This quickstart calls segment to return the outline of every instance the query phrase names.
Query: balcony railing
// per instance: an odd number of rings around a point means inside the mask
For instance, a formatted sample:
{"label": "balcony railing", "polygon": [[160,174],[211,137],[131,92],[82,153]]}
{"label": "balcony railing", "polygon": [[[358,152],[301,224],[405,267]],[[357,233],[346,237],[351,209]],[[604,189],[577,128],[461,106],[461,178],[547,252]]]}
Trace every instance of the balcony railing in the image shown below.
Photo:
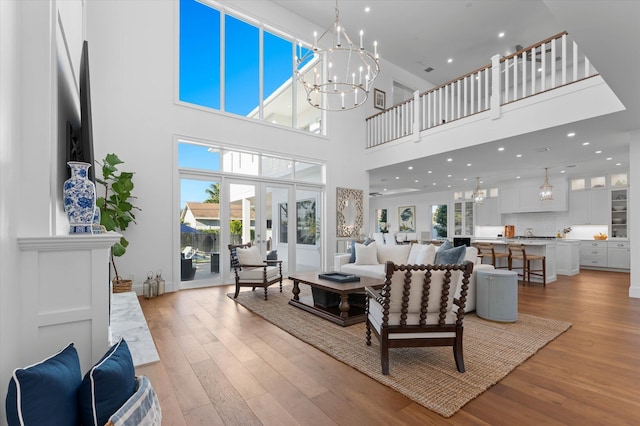
{"label": "balcony railing", "polygon": [[580,52],[575,41],[568,46],[567,32],[563,32],[504,57],[497,54],[492,57],[492,63],[470,72],[456,79],[422,93],[415,92],[413,98],[391,107],[366,119],[367,136],[366,147],[370,148],[408,136],[416,138],[420,132],[476,114],[491,110],[499,117],[500,108],[504,105],[597,75],[597,71],[591,65],[587,57]]}

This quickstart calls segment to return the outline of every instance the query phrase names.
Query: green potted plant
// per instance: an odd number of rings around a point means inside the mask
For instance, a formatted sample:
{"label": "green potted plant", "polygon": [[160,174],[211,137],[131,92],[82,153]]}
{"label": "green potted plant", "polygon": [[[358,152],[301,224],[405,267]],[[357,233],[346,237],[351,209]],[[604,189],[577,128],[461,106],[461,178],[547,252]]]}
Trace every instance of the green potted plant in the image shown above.
{"label": "green potted plant", "polygon": [[[102,174],[102,179],[96,178],[97,182],[103,185],[105,190],[104,197],[97,197],[96,202],[101,214],[100,223],[107,231],[121,232],[127,229],[130,224],[135,222],[134,210],[142,210],[132,204],[132,200],[137,198],[130,194],[135,187],[132,180],[134,173],[130,172],[118,171],[117,166],[124,163],[114,154],[107,154],[102,163],[98,161],[95,162],[101,166]],[[115,274],[113,281],[114,292],[132,291],[132,280],[121,279],[115,264],[114,258],[124,255],[129,244],[123,235],[120,240],[112,246],[110,262]]]}

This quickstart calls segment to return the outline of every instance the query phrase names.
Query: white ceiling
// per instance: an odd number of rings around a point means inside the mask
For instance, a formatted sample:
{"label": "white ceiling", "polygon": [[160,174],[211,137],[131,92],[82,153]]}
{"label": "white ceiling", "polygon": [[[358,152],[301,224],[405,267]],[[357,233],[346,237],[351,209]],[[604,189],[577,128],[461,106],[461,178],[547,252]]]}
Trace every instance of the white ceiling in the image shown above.
{"label": "white ceiling", "polygon": [[[378,40],[380,56],[437,86],[487,64],[495,53],[507,54],[513,52],[516,44],[527,46],[566,30],[588,57],[625,106],[626,111],[491,143],[407,162],[370,171],[370,191],[392,193],[413,189],[427,192],[447,190],[469,190],[474,188],[477,175],[489,187],[511,179],[537,177],[542,181],[545,167],[549,167],[550,177],[565,169],[565,176],[587,175],[617,169],[628,170],[629,132],[640,130],[640,56],[638,46],[640,39],[640,0],[595,1],[551,0],[341,0],[339,4],[341,23],[354,36],[363,28],[366,40]],[[277,4],[325,29],[334,20],[335,0],[272,0]],[[570,131],[577,134],[572,140],[565,137]],[[428,66],[435,68],[430,74],[424,71]],[[522,162],[515,157],[516,153],[523,154]],[[502,153],[496,150],[501,146],[508,147]],[[368,14],[364,10],[366,5],[372,9]],[[503,39],[498,37],[499,32],[505,32]]]}

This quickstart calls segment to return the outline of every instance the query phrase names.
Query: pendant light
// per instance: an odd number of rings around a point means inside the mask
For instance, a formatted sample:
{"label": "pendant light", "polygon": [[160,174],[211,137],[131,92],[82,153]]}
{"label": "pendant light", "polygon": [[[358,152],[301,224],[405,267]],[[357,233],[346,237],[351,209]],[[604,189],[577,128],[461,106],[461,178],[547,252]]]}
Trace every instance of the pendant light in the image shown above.
{"label": "pendant light", "polygon": [[483,198],[482,193],[479,186],[480,184],[480,179],[481,178],[477,177],[477,184],[476,188],[472,194],[472,196],[474,203],[478,205],[482,205],[483,203]]}
{"label": "pendant light", "polygon": [[540,186],[540,200],[543,201],[548,201],[553,200],[553,185],[550,185],[548,181],[548,168],[545,168],[545,179],[543,185]]}

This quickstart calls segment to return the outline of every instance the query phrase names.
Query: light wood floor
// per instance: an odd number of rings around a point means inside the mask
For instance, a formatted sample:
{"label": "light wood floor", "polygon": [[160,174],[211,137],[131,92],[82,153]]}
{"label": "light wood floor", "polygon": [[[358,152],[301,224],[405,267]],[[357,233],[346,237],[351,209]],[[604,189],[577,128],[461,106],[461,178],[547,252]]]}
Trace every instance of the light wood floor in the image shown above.
{"label": "light wood floor", "polygon": [[[164,425],[385,425],[474,424],[508,425],[523,424],[613,425],[640,424],[640,299],[628,298],[629,274],[583,270],[578,276],[564,277],[544,288],[540,284],[519,288],[519,312],[572,322],[573,326],[502,380],[447,419],[424,408],[396,392],[289,335],[226,297],[233,289],[227,286],[177,292],[150,300],[140,299],[161,359],[159,363],[138,368],[137,373],[149,376],[161,400]],[[353,344],[364,344],[364,339]]]}

